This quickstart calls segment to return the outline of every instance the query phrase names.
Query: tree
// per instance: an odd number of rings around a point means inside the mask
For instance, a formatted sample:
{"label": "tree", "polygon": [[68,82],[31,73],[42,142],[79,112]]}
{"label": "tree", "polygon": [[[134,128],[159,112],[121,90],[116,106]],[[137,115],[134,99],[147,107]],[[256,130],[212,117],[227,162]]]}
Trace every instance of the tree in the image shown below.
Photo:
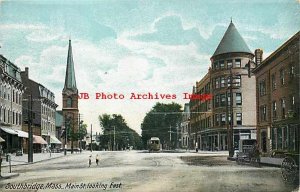
{"label": "tree", "polygon": [[159,137],[164,149],[165,148],[175,148],[178,141],[177,137],[178,127],[182,117],[181,112],[181,105],[173,102],[170,104],[156,103],[152,108],[146,115],[141,125],[142,131],[142,139],[145,149],[147,146],[147,141],[152,137]]}
{"label": "tree", "polygon": [[133,130],[129,128],[124,118],[119,114],[113,114],[111,115],[107,114],[103,114],[99,116],[99,121],[100,125],[102,128],[103,135],[100,135],[100,147],[103,148],[110,150],[114,150],[112,149],[118,150],[125,149],[131,146],[135,149],[141,149],[142,147],[141,137]]}

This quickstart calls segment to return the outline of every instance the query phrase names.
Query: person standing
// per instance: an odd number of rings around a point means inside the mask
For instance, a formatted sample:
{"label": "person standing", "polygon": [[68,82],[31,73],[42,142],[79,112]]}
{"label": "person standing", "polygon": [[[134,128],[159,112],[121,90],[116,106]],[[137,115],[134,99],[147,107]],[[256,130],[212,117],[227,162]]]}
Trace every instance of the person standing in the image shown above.
{"label": "person standing", "polygon": [[89,158],[89,168],[91,166],[91,162],[92,160],[91,161],[92,155],[90,155]]}
{"label": "person standing", "polygon": [[99,157],[97,153],[96,157],[96,161],[97,167],[99,162]]}

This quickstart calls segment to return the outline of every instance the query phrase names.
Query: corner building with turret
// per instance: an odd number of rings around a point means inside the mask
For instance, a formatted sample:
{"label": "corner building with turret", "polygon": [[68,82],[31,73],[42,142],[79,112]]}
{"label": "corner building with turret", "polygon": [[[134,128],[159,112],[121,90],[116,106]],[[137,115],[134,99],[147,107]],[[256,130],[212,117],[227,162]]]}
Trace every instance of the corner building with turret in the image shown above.
{"label": "corner building with turret", "polygon": [[[211,66],[208,72],[203,79],[196,83],[195,89],[193,89],[194,94],[212,94],[212,101],[191,101],[191,127],[193,131],[195,146],[201,150],[228,150],[228,144],[230,141],[236,150],[240,139],[256,139],[256,84],[255,77],[250,75],[250,70],[255,67],[254,59],[259,56],[259,51],[257,56],[253,54],[236,28],[232,21],[228,27],[223,37],[211,58]],[[228,137],[229,133],[233,137]]]}

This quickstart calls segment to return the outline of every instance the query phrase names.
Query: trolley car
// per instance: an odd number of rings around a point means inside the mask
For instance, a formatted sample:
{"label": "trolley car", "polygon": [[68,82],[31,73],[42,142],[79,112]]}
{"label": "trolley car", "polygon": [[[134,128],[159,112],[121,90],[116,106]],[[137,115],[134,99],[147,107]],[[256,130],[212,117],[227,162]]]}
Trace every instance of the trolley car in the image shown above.
{"label": "trolley car", "polygon": [[159,152],[161,149],[160,139],[157,137],[151,137],[149,141],[148,142],[148,146],[149,152]]}

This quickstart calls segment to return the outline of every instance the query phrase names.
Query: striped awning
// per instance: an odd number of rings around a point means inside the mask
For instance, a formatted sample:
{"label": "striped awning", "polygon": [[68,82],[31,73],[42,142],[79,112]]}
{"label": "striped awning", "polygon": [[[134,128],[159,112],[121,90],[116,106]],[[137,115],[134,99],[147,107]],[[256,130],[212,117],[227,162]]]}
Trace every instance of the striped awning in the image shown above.
{"label": "striped awning", "polygon": [[49,144],[40,136],[33,135],[33,143],[36,144]]}
{"label": "striped awning", "polygon": [[50,143],[53,144],[61,144],[63,143],[56,138],[56,137],[51,135],[50,138]]}

